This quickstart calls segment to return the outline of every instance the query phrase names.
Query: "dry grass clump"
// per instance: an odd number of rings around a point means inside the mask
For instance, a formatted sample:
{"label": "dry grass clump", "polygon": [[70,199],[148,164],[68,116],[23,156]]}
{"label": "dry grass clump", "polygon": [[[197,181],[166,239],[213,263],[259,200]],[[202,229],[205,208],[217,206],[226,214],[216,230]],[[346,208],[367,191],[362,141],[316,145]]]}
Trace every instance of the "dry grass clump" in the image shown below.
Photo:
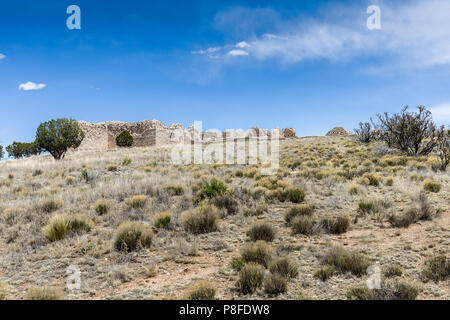
{"label": "dry grass clump", "polygon": [[345,214],[340,216],[329,218],[323,218],[319,223],[323,230],[324,230],[329,233],[336,234],[341,234],[347,232],[351,224],[351,220],[349,215]]}
{"label": "dry grass clump", "polygon": [[393,281],[387,281],[383,282],[380,289],[370,289],[364,284],[353,287],[348,290],[347,295],[348,299],[353,300],[415,300],[419,293],[419,289],[416,285],[403,280],[399,281],[395,280]]}
{"label": "dry grass clump", "polygon": [[114,248],[119,251],[131,252],[132,251],[143,248],[147,248],[151,246],[153,236],[153,232],[151,228],[139,222],[124,222],[117,228],[116,232],[116,236],[114,242]]}
{"label": "dry grass clump", "polygon": [[169,195],[178,196],[184,195],[185,187],[183,184],[179,183],[175,184],[168,184],[163,187]]}
{"label": "dry grass clump", "polygon": [[436,211],[431,207],[425,194],[422,192],[412,205],[412,206],[402,213],[392,214],[388,217],[388,220],[393,227],[402,228],[407,228],[412,224],[417,222],[421,220],[431,220],[436,216]]}
{"label": "dry grass clump", "polygon": [[261,265],[254,263],[247,263],[241,270],[239,274],[239,278],[237,282],[237,286],[240,292],[245,295],[248,294],[253,294],[256,290],[262,286],[264,278],[265,270]]}
{"label": "dry grass clump", "polygon": [[444,255],[437,255],[427,260],[425,264],[425,268],[423,272],[425,277],[432,280],[437,281],[445,280],[450,278],[450,260]]}
{"label": "dry grass clump", "polygon": [[359,185],[357,184],[352,184],[349,188],[349,194],[352,195],[356,195],[360,192]]}
{"label": "dry grass clump", "polygon": [[362,214],[360,215],[365,215],[375,213],[377,210],[377,208],[374,202],[370,201],[363,201],[365,200],[358,202],[358,213]]}
{"label": "dry grass clump", "polygon": [[45,287],[35,287],[28,289],[28,290],[25,296],[25,300],[60,300],[64,297],[62,291],[56,288],[47,286],[43,286]]}
{"label": "dry grass clump", "polygon": [[260,216],[264,214],[268,209],[267,205],[263,204],[262,205],[258,205],[254,208],[249,208],[245,209],[243,213],[245,217],[252,216]]}
{"label": "dry grass clump", "polygon": [[236,214],[239,210],[239,205],[238,203],[232,196],[228,195],[224,195],[222,196],[217,196],[211,199],[211,203],[218,208],[226,210],[227,214],[231,214],[232,215]]}
{"label": "dry grass clump", "polygon": [[107,214],[110,209],[110,205],[109,204],[106,200],[101,199],[96,202],[95,201],[94,208],[95,210],[98,215],[102,215]]}
{"label": "dry grass clump", "polygon": [[76,179],[75,177],[71,176],[67,176],[65,179],[65,181],[67,185],[71,185],[75,183]]}
{"label": "dry grass clump", "polygon": [[289,223],[295,218],[299,216],[311,216],[313,215],[314,209],[311,205],[307,204],[300,204],[292,207],[288,209],[284,216],[286,222]]}
{"label": "dry grass clump", "polygon": [[393,186],[394,182],[394,178],[392,177],[388,177],[386,180],[385,184],[388,186]]}
{"label": "dry grass clump", "polygon": [[118,170],[118,165],[114,164],[111,164],[107,165],[107,170],[110,172],[114,172]]}
{"label": "dry grass clump", "polygon": [[287,279],[284,277],[278,274],[271,274],[271,275],[267,277],[264,281],[264,292],[272,296],[276,296],[280,294],[285,293],[287,290]]}
{"label": "dry grass clump", "polygon": [[59,199],[48,199],[43,202],[40,207],[41,211],[45,213],[51,213],[57,210],[61,207],[62,207],[62,201]]}
{"label": "dry grass clump", "polygon": [[153,223],[156,228],[163,228],[168,229],[171,221],[172,215],[170,212],[164,211],[166,212],[162,212],[155,214],[155,216],[153,218]]}
{"label": "dry grass clump", "polygon": [[369,173],[367,173],[363,175],[362,180],[361,182],[366,185],[378,187],[380,183],[383,180],[381,176],[375,174]]}
{"label": "dry grass clump", "polygon": [[291,221],[291,226],[294,233],[294,234],[311,235],[316,234],[320,232],[320,228],[319,226],[313,218],[309,216],[298,216]]}
{"label": "dry grass clump", "polygon": [[399,264],[395,263],[387,266],[383,269],[383,275],[388,278],[394,277],[398,277],[402,275],[403,273],[403,269]]}
{"label": "dry grass clump", "polygon": [[9,289],[7,284],[2,282],[0,282],[0,301],[2,300],[6,300],[8,296]]}
{"label": "dry grass clump", "polygon": [[254,178],[260,175],[259,170],[257,168],[253,167],[254,168],[251,168],[243,172],[243,176],[249,178]]}
{"label": "dry grass clump", "polygon": [[272,255],[272,248],[264,241],[260,240],[253,243],[250,243],[244,246],[241,251],[241,259],[244,263],[248,263],[253,262],[261,265],[267,268],[270,263]]}
{"label": "dry grass clump", "polygon": [[277,274],[288,279],[292,279],[297,277],[298,275],[298,266],[287,257],[282,257],[271,263],[269,269],[272,274]]}
{"label": "dry grass clump", "polygon": [[428,179],[424,181],[423,186],[424,190],[427,191],[434,193],[438,193],[441,190],[442,186],[440,183],[438,183],[431,179]]}
{"label": "dry grass clump", "polygon": [[185,229],[186,230],[194,234],[200,234],[212,232],[217,231],[218,227],[219,210],[215,206],[211,205],[204,205],[197,208],[191,209],[186,211],[181,214],[181,221]]}
{"label": "dry grass clump", "polygon": [[378,161],[381,165],[385,167],[389,166],[393,167],[394,166],[404,166],[407,164],[408,160],[408,158],[407,157],[399,156],[385,156],[382,158],[378,160],[380,161]]}
{"label": "dry grass clump", "polygon": [[306,195],[303,189],[299,187],[291,187],[276,193],[278,200],[282,202],[289,201],[293,203],[298,203],[296,204],[303,202],[305,199]]}
{"label": "dry grass clump", "polygon": [[250,228],[247,232],[247,234],[253,242],[254,241],[263,240],[269,242],[273,241],[275,237],[275,229],[270,223],[266,222],[258,222],[253,225]]}
{"label": "dry grass clump", "polygon": [[142,208],[144,207],[148,199],[146,195],[135,195],[127,200],[127,205],[131,208],[137,209]]}
{"label": "dry grass clump", "polygon": [[187,290],[184,295],[184,299],[187,300],[213,300],[215,299],[216,291],[216,285],[208,281],[198,281],[198,282],[190,286]]}
{"label": "dry grass clump", "polygon": [[335,271],[334,267],[332,266],[326,266],[321,268],[315,272],[314,277],[321,280],[321,281],[325,281],[332,277],[334,275]]}
{"label": "dry grass clump", "polygon": [[63,239],[71,233],[84,232],[88,232],[91,230],[90,223],[86,217],[81,216],[77,216],[69,217],[65,215],[56,215],[50,219],[48,223],[44,226],[43,231],[43,235],[51,242],[57,241]]}
{"label": "dry grass clump", "polygon": [[365,257],[361,255],[354,252],[348,251],[341,247],[332,247],[329,251],[324,257],[323,261],[325,265],[334,266],[335,270],[342,273],[349,272],[357,276],[361,276],[365,274],[367,269],[370,265],[370,261]]}

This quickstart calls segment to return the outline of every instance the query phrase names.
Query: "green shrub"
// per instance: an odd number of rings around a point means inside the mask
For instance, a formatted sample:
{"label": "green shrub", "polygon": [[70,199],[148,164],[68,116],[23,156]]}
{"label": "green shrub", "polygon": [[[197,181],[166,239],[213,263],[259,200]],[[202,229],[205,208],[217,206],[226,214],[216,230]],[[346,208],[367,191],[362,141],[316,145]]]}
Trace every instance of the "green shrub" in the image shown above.
{"label": "green shrub", "polygon": [[131,164],[132,163],[132,159],[128,157],[125,157],[122,162],[122,166],[127,166]]}
{"label": "green shrub", "polygon": [[215,198],[213,197],[228,195],[229,191],[227,185],[222,181],[215,178],[212,178],[209,182],[207,181],[203,182],[197,194],[196,201],[196,202],[200,202],[201,200]]}
{"label": "green shrub", "polygon": [[424,181],[424,190],[427,191],[435,193],[437,193],[441,190],[442,186],[442,185],[436,182],[431,179],[428,179]]}
{"label": "green shrub", "polygon": [[246,265],[246,262],[240,257],[233,257],[230,262],[230,265],[234,270],[239,271]]}
{"label": "green shrub", "polygon": [[85,136],[84,132],[80,128],[76,120],[63,118],[64,119],[53,119],[47,122],[41,123],[37,129],[36,134],[36,143],[39,148],[49,152],[56,160],[63,159],[70,147],[75,149],[79,147]]}
{"label": "green shrub", "polygon": [[301,216],[312,216],[314,211],[314,208],[308,204],[299,204],[289,208],[284,217],[286,222],[289,223],[296,217]]}
{"label": "green shrub", "polygon": [[0,159],[2,159],[4,155],[3,146],[0,145]]}
{"label": "green shrub", "polygon": [[271,260],[272,252],[271,247],[264,241],[260,240],[253,243],[250,243],[244,246],[241,251],[241,259],[246,263],[254,262],[259,264],[267,268]]}
{"label": "green shrub", "polygon": [[352,252],[348,251],[341,247],[332,247],[329,251],[324,258],[324,262],[326,265],[333,266],[335,270],[343,273],[350,272],[357,276],[361,276],[365,274],[367,269],[370,265],[370,261],[362,255]]}
{"label": "green shrub", "polygon": [[300,203],[304,201],[306,196],[306,195],[302,188],[296,187],[298,188],[288,188],[287,193],[287,200],[293,203]]}
{"label": "green shrub", "polygon": [[272,296],[276,296],[280,294],[285,293],[287,290],[287,279],[284,277],[277,274],[272,274],[264,280],[264,292]]}
{"label": "green shrub", "polygon": [[185,295],[187,301],[188,300],[213,300],[215,299],[216,291],[216,285],[210,282],[206,281],[199,281],[191,286],[187,291]]}
{"label": "green shrub", "polygon": [[88,169],[84,168],[81,172],[81,174],[80,174],[82,179],[85,180],[86,183],[88,183],[90,179],[89,174],[89,173]]}
{"label": "green shrub", "polygon": [[270,224],[266,222],[259,222],[251,226],[252,227],[248,230],[247,234],[253,242],[254,241],[263,240],[269,242],[273,241],[275,237],[275,231],[274,227]]}
{"label": "green shrub", "polygon": [[106,200],[100,199],[94,205],[95,210],[98,215],[103,215],[107,213],[109,211],[110,207],[109,203]]}
{"label": "green shrub", "polygon": [[320,279],[321,281],[325,281],[332,277],[334,275],[335,271],[333,266],[327,266],[320,268],[314,275],[314,277]]}
{"label": "green shrub", "polygon": [[170,212],[161,212],[157,214],[156,214],[153,219],[153,224],[158,228],[164,228],[168,230],[171,219],[172,216]]}
{"label": "green shrub", "polygon": [[219,210],[214,206],[210,205],[206,205],[193,209],[187,210],[181,214],[181,220],[184,227],[187,231],[196,234],[200,234],[212,232],[216,231],[218,228],[217,222],[219,215]]}
{"label": "green shrub", "polygon": [[129,131],[125,130],[123,130],[116,138],[116,145],[120,147],[132,147],[134,140],[133,136],[131,135]]}
{"label": "green shrub", "polygon": [[18,142],[14,141],[12,144],[6,147],[6,151],[8,152],[9,156],[13,157],[16,159],[34,156],[34,155],[38,155],[42,153],[42,151],[39,147],[36,142],[26,143]]}
{"label": "green shrub", "polygon": [[258,264],[252,263],[247,264],[241,269],[237,283],[237,286],[240,292],[245,295],[254,293],[258,288],[262,286],[264,278],[264,272],[265,274],[264,268]]}
{"label": "green shrub", "polygon": [[443,255],[437,255],[427,260],[425,264],[424,274],[426,278],[436,281],[446,280],[446,279],[450,278],[450,259]]}
{"label": "green shrub", "polygon": [[143,248],[147,248],[151,246],[153,236],[153,232],[151,228],[141,223],[137,222],[123,222],[117,229],[114,244],[115,249],[119,251],[123,251],[130,252],[139,249]]}
{"label": "green shrub", "polygon": [[282,257],[271,263],[269,269],[272,274],[277,274],[289,279],[297,278],[298,274],[298,267],[287,257]]}

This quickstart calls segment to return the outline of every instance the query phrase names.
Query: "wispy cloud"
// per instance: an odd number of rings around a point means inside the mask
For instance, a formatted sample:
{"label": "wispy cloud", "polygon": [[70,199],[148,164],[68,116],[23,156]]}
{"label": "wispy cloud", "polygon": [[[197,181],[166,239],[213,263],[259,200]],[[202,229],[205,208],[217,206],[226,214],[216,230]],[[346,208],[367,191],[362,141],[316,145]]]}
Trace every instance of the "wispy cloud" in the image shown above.
{"label": "wispy cloud", "polygon": [[[297,63],[308,60],[346,61],[352,58],[368,57],[381,58],[385,67],[413,69],[450,65],[450,0],[411,0],[381,5],[382,30],[367,30],[366,25],[367,16],[363,6],[341,7],[337,10],[329,10],[327,16],[313,19],[300,19],[282,20],[278,14],[272,10],[238,8],[219,14],[216,23],[224,33],[239,34],[238,44],[225,44],[217,49],[212,56],[205,51],[205,54],[216,59],[229,56],[248,55],[259,61],[276,59],[283,63]],[[240,34],[235,30],[247,30],[247,35]],[[245,49],[240,51],[231,48]],[[265,32],[257,34],[260,30]],[[260,24],[265,21],[265,25]]]}
{"label": "wispy cloud", "polygon": [[433,119],[437,122],[443,124],[450,124],[450,103],[445,103],[429,109],[432,113]]}
{"label": "wispy cloud", "polygon": [[6,55],[5,55],[1,53],[0,54],[0,60],[4,59],[5,57],[6,59]]}
{"label": "wispy cloud", "polygon": [[38,90],[42,89],[46,87],[46,84],[37,84],[33,82],[29,81],[25,83],[19,85],[19,90],[29,91],[34,90]]}
{"label": "wispy cloud", "polygon": [[228,55],[235,56],[248,56],[249,54],[249,53],[243,50],[239,50],[235,49],[236,50],[232,50],[228,52]]}

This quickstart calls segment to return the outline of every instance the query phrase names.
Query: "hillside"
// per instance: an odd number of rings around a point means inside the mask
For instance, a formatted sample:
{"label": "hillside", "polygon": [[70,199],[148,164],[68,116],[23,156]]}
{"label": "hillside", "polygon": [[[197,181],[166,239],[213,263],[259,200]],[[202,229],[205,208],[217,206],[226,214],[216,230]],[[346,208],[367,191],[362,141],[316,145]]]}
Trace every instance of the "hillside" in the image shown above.
{"label": "hillside", "polygon": [[[410,290],[418,290],[418,299],[450,299],[450,279],[436,281],[432,278],[436,271],[427,264],[432,258],[450,254],[450,177],[448,172],[433,171],[433,158],[408,158],[374,144],[362,145],[348,137],[313,137],[301,139],[287,139],[280,142],[281,167],[276,176],[262,177],[259,165],[172,165],[168,148],[151,147],[102,151],[82,151],[68,154],[65,160],[55,161],[48,156],[0,162],[0,284],[6,298],[28,298],[43,288],[65,299],[171,299],[185,297],[191,286],[206,279],[217,289],[216,297],[220,299],[274,298],[279,299],[346,299],[350,289],[366,283],[365,268],[378,262],[383,274],[383,283],[404,284]],[[271,295],[265,284],[248,296],[236,288],[243,249],[251,243],[251,237],[269,240],[259,253],[270,268],[277,259],[287,257],[299,273],[287,281],[287,291]],[[128,221],[140,222],[154,233],[150,245],[130,251],[117,249],[117,227]],[[194,212],[201,207],[218,214],[216,231],[198,234],[186,225],[186,211]],[[74,265],[81,269],[81,291],[71,291],[66,288],[67,268]],[[167,211],[171,216],[170,224],[165,228],[155,226],[155,215]],[[68,223],[62,227],[71,229],[57,238],[49,237],[58,233],[55,216]],[[351,266],[334,263],[330,253],[339,258],[351,254]],[[210,185],[214,177],[225,183],[226,191]],[[256,222],[260,232],[246,233]],[[269,267],[264,277],[269,277]]]}

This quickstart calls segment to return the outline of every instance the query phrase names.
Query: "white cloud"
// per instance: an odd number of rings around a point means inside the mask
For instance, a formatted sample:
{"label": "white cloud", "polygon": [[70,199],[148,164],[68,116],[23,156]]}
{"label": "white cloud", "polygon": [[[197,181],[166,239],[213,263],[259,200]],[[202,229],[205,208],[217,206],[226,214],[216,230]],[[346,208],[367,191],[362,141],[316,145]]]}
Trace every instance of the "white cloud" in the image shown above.
{"label": "white cloud", "polygon": [[[219,26],[225,33],[233,35],[241,25],[248,31],[247,35],[238,34],[242,41],[237,44],[226,44],[222,47],[229,50],[235,47],[247,50],[230,50],[228,54],[233,55],[250,55],[259,60],[276,59],[284,63],[296,63],[308,60],[322,59],[332,61],[345,61],[349,59],[362,57],[381,58],[382,62],[377,64],[378,69],[389,68],[396,69],[400,68],[409,69],[425,68],[437,66],[450,66],[450,0],[411,0],[399,2],[381,2],[381,30],[368,30],[366,26],[367,15],[364,7],[344,5],[337,7],[326,7],[325,15],[314,19],[303,17],[284,21],[274,11],[257,9],[242,9],[230,10],[218,15]],[[265,26],[254,24],[256,16],[266,15],[272,19],[256,19],[260,22],[267,21]],[[258,36],[258,30],[263,30],[262,35]],[[268,33],[268,28],[274,31]]]}
{"label": "white cloud", "polygon": [[235,56],[248,56],[249,54],[249,53],[243,50],[232,50],[228,52],[228,55]]}
{"label": "white cloud", "polygon": [[436,122],[446,124],[450,124],[450,103],[446,103],[429,109],[432,113],[433,118]]}
{"label": "white cloud", "polygon": [[46,84],[37,84],[33,82],[28,81],[28,82],[19,85],[19,90],[29,91],[32,90],[38,90],[42,89],[46,87]]}
{"label": "white cloud", "polygon": [[236,44],[237,49],[238,48],[246,48],[250,46],[247,42],[243,41]]}
{"label": "white cloud", "polygon": [[5,57],[6,59],[6,55],[5,55],[1,53],[0,54],[0,60],[4,59]]}

